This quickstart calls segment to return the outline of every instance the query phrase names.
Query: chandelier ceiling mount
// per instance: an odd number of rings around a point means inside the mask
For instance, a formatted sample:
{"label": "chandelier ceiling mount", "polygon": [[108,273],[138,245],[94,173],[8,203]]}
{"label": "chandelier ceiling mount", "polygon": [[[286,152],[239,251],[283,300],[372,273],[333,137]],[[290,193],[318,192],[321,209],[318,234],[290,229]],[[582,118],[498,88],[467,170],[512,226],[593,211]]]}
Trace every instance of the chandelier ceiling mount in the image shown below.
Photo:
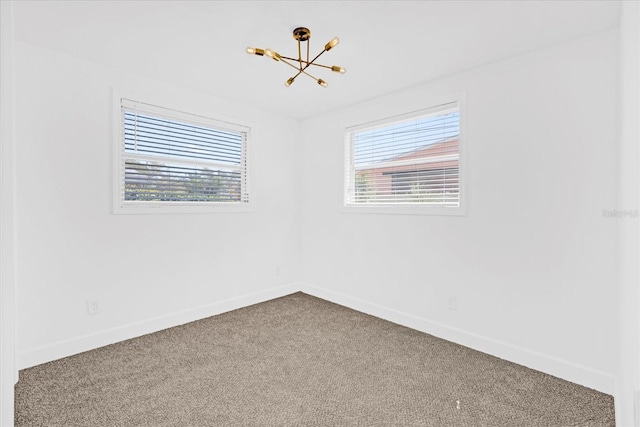
{"label": "chandelier ceiling mount", "polygon": [[311,33],[309,29],[304,27],[298,27],[293,30],[293,36],[295,40],[300,41],[307,41],[311,38]]}

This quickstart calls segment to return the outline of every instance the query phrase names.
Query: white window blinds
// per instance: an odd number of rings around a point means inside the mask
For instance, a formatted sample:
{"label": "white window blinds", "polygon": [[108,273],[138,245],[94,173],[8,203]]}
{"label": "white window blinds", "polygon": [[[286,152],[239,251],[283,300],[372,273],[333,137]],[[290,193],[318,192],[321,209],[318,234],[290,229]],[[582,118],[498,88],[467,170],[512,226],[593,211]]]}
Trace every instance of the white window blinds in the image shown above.
{"label": "white window blinds", "polygon": [[426,114],[402,120],[389,121],[372,127],[362,128],[348,132],[346,148],[345,205],[414,205],[440,207],[460,207],[460,126],[458,103],[451,103],[432,109]]}
{"label": "white window blinds", "polygon": [[122,129],[120,160],[120,199],[124,205],[165,204],[240,204],[249,202],[247,158],[247,128],[241,126],[128,100],[121,99]]}

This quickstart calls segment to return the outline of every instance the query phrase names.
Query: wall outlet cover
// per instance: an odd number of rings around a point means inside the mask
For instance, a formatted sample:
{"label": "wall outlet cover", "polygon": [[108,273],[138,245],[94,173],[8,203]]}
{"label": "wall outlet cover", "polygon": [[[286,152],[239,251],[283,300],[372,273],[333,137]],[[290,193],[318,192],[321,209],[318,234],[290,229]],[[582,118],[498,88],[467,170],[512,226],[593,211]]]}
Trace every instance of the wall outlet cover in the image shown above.
{"label": "wall outlet cover", "polygon": [[91,300],[87,300],[87,314],[90,315],[94,315],[99,313],[99,305],[98,300],[94,299],[89,299]]}

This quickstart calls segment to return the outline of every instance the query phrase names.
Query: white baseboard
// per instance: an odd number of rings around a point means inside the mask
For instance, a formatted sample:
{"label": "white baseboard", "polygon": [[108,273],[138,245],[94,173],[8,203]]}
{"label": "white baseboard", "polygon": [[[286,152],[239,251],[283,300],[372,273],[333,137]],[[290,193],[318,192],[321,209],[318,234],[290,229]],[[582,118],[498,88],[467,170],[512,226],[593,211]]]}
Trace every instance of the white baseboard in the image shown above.
{"label": "white baseboard", "polygon": [[392,309],[357,298],[302,282],[299,289],[303,292],[338,304],[380,318],[486,353],[557,377],[608,394],[615,395],[616,379],[614,375],[599,371],[571,362],[487,337],[413,315]]}
{"label": "white baseboard", "polygon": [[635,392],[634,407],[634,416],[633,414],[634,420],[634,426],[640,427],[640,390],[636,390]]}
{"label": "white baseboard", "polygon": [[215,303],[202,306],[153,318],[127,325],[98,332],[24,351],[17,355],[18,369],[23,369],[111,344],[187,323],[287,295],[299,291],[299,285],[295,284],[287,285],[237,297]]}
{"label": "white baseboard", "polygon": [[18,355],[18,368],[23,369],[157,331],[226,312],[287,295],[299,291],[405,326],[472,348],[477,350],[611,395],[615,394],[616,379],[613,375],[595,370],[584,366],[453,327],[444,324],[392,309],[354,297],[305,283],[294,283],[288,285],[237,297],[216,303],[166,315],[127,325],[24,351]]}

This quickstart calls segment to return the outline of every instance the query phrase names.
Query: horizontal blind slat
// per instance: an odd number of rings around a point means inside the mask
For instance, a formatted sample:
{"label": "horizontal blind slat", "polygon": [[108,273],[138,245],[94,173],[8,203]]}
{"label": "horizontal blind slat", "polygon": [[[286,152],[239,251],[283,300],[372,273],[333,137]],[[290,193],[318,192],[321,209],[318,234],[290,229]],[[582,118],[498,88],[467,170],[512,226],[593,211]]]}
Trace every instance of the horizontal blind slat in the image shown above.
{"label": "horizontal blind slat", "polygon": [[[123,185],[121,191],[123,201],[132,202],[249,202],[249,195],[245,183],[247,179],[246,132],[220,129],[168,118],[172,114],[170,109],[158,117],[126,107],[123,99],[122,110],[122,146],[121,157]],[[189,116],[185,112],[180,117]]]}
{"label": "horizontal blind slat", "polygon": [[408,205],[458,206],[460,177],[459,164],[459,111],[448,108],[444,113],[435,113],[399,123],[384,124],[375,128],[354,132],[350,139],[350,147],[345,151],[350,167],[346,175],[347,183],[346,189],[347,203],[365,204]]}

